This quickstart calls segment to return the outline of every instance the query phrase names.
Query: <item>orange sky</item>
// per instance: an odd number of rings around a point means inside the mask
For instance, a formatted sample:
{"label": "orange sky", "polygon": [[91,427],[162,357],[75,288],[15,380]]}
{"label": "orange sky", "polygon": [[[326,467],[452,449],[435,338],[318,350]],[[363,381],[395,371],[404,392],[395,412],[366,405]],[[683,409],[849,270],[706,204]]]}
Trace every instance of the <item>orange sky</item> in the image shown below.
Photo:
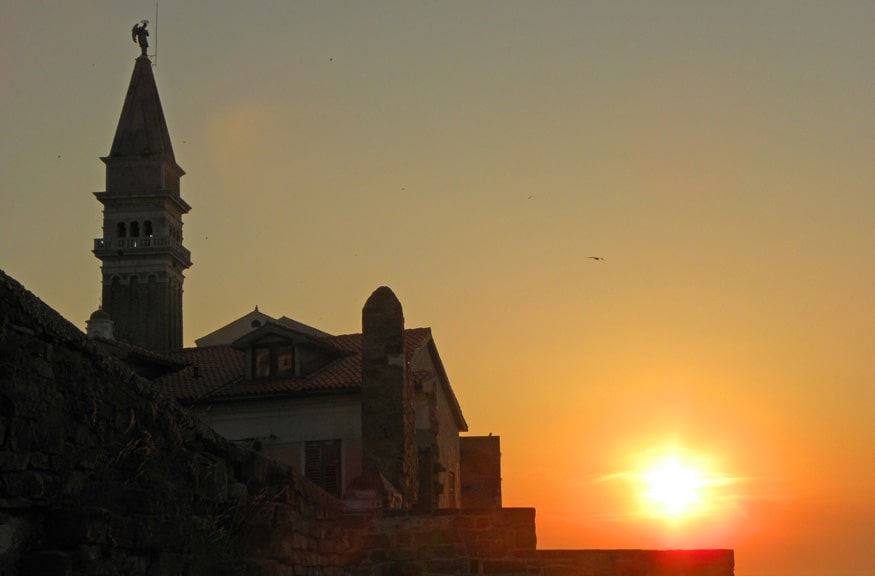
{"label": "orange sky", "polygon": [[[3,175],[0,267],[80,327],[99,303],[99,263],[89,251],[101,225],[100,205],[90,193],[104,189],[103,167],[138,50],[128,35],[136,20],[150,19],[158,54],[155,72],[178,162],[186,171],[181,194],[193,207],[183,231],[194,262],[185,284],[185,338],[188,343],[258,306],[268,314],[288,316],[336,334],[360,331],[360,309],[374,288],[388,284],[403,302],[408,327],[430,326],[472,433],[502,435],[504,505],[537,507],[539,545],[544,548],[734,547],[738,576],[875,574],[875,457],[875,353],[875,183],[872,63],[875,4],[868,2],[589,2],[453,1],[429,2],[161,2],[155,38],[155,2],[4,2],[0,7],[0,171]],[[704,491],[710,513],[675,523],[644,515],[635,476],[648,458],[670,448],[725,480]]]}

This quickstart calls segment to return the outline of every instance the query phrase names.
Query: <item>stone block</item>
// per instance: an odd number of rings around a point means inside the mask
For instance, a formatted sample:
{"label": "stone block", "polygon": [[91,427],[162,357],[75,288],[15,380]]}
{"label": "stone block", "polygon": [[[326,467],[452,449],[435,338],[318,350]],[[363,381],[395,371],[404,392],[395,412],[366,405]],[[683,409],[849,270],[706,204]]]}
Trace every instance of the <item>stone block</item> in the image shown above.
{"label": "stone block", "polygon": [[23,471],[27,469],[30,461],[30,455],[26,452],[19,452],[7,451],[5,452],[0,452],[0,471]]}
{"label": "stone block", "polygon": [[30,574],[44,576],[71,576],[73,573],[73,559],[69,553],[56,550],[41,550],[31,553],[23,558],[21,564],[21,574]]}
{"label": "stone block", "polygon": [[42,452],[33,452],[30,456],[30,467],[37,470],[46,471],[51,469],[52,465],[52,461],[50,457],[46,454]]}
{"label": "stone block", "polygon": [[140,549],[146,550],[159,549],[162,541],[162,522],[160,517],[156,516],[137,516],[135,519],[135,530],[134,547]]}
{"label": "stone block", "polygon": [[380,571],[381,576],[420,576],[425,573],[425,567],[422,562],[408,561],[402,562],[394,562],[382,567]]}
{"label": "stone block", "polygon": [[504,533],[499,531],[482,532],[472,533],[467,540],[467,548],[470,555],[482,558],[500,558],[508,555],[510,548]]}
{"label": "stone block", "polygon": [[477,520],[475,516],[467,514],[459,514],[451,518],[451,528],[458,530],[464,530],[476,528]]}
{"label": "stone block", "polygon": [[37,449],[48,454],[58,454],[64,450],[66,438],[66,433],[63,419],[58,415],[52,415],[41,418],[34,432],[34,444]]}
{"label": "stone block", "polygon": [[467,573],[470,567],[468,558],[451,558],[433,557],[427,561],[427,571],[431,574],[450,574],[455,575]]}
{"label": "stone block", "polygon": [[465,547],[460,544],[448,543],[446,544],[442,544],[430,546],[421,549],[421,553],[426,557],[439,558],[457,558],[466,555]]}
{"label": "stone block", "polygon": [[527,573],[527,565],[524,561],[513,559],[486,559],[482,561],[482,570],[483,574],[518,574]]}
{"label": "stone block", "polygon": [[10,422],[10,426],[8,432],[9,449],[12,451],[22,453],[30,452],[33,446],[34,428],[33,422],[24,418],[17,418]]}
{"label": "stone block", "polygon": [[134,546],[136,540],[137,528],[136,520],[130,516],[114,516],[108,520],[107,535],[108,542],[117,547],[130,548]]}
{"label": "stone block", "polygon": [[107,526],[103,513],[95,510],[73,509],[55,510],[47,515],[46,522],[48,541],[60,547],[69,548],[82,544],[106,544]]}
{"label": "stone block", "polygon": [[4,492],[6,496],[15,498],[18,497],[37,499],[44,497],[46,493],[47,483],[46,474],[32,470],[27,470],[22,472],[7,472],[0,475]]}
{"label": "stone block", "polygon": [[158,553],[147,568],[146,576],[177,576],[185,574],[186,563],[186,557],[180,554],[168,553]]}
{"label": "stone block", "polygon": [[420,530],[414,533],[413,546],[418,547],[432,547],[449,544],[455,541],[450,531],[444,529],[440,526],[435,526],[437,527]]}

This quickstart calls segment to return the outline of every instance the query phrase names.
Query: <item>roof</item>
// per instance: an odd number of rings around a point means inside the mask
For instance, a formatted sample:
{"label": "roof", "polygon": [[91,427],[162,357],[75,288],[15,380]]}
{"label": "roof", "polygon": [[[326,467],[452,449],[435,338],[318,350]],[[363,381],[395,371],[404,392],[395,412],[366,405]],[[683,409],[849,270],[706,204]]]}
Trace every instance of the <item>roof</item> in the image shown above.
{"label": "roof", "polygon": [[[337,336],[308,337],[314,344],[324,349],[334,350],[337,357],[321,368],[303,377],[291,377],[285,376],[246,380],[246,351],[228,345],[188,348],[170,354],[174,359],[186,365],[183,369],[156,379],[155,383],[165,388],[182,403],[193,404],[236,399],[253,399],[280,396],[295,396],[330,393],[358,392],[361,387],[361,333]],[[426,328],[404,330],[408,362],[417,350],[431,341],[431,330]]]}
{"label": "roof", "polygon": [[123,361],[134,371],[145,378],[154,379],[168,373],[175,373],[184,367],[185,363],[171,354],[163,354],[156,352],[118,340],[99,337],[91,337],[99,347],[108,353]]}
{"label": "roof", "polygon": [[[108,158],[143,157],[164,157],[175,166],[175,157],[152,69],[152,62],[147,58],[136,58],[134,69],[126,95],[122,111]],[[182,174],[182,169],[177,167]]]}
{"label": "roof", "polygon": [[256,306],[254,310],[200,338],[195,340],[196,346],[201,347],[224,345],[228,345],[252,331],[269,322],[280,323],[302,334],[313,336],[330,336],[330,334],[284,316],[278,319],[262,312]]}

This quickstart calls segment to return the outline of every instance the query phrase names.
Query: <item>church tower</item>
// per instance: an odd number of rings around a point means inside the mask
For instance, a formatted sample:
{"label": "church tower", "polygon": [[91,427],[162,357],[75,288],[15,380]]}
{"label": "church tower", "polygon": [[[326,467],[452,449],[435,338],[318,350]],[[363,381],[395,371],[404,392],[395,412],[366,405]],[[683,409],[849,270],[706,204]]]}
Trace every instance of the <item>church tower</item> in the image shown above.
{"label": "church tower", "polygon": [[114,338],[158,353],[181,348],[183,343],[182,303],[184,271],[191,266],[190,252],[183,245],[182,218],[191,208],[180,196],[180,178],[185,172],[176,162],[153,74],[151,61],[144,55],[137,58],[109,155],[101,159],[106,167],[105,191],[94,193],[103,206],[103,236],[94,240],[94,255],[101,260],[102,280],[102,308],[114,322]]}

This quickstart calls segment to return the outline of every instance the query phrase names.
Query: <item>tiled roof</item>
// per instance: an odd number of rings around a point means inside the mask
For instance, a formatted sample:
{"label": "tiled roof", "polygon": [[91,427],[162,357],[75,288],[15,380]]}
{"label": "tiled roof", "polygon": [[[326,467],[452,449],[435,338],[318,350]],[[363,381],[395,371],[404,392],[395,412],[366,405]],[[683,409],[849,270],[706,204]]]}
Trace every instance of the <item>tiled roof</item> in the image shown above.
{"label": "tiled roof", "polygon": [[118,340],[95,337],[93,339],[101,346],[114,355],[126,359],[132,357],[140,358],[146,361],[164,366],[180,366],[185,365],[173,353],[163,354]]}
{"label": "tiled roof", "polygon": [[[326,343],[346,352],[360,355],[362,346],[362,333],[353,334],[327,337],[314,339]],[[431,339],[431,328],[417,328],[415,329],[405,329],[404,333],[406,353],[406,360],[410,361],[414,353],[425,343]]]}
{"label": "tiled roof", "polygon": [[[173,354],[173,359],[186,365],[182,370],[158,378],[155,383],[167,390],[183,403],[195,403],[231,399],[351,391],[357,391],[361,384],[361,334],[311,338],[339,351],[340,356],[314,372],[302,377],[277,377],[246,380],[245,352],[229,346],[216,346],[184,349]],[[417,349],[431,340],[430,328],[405,329],[405,342],[408,362]]]}

